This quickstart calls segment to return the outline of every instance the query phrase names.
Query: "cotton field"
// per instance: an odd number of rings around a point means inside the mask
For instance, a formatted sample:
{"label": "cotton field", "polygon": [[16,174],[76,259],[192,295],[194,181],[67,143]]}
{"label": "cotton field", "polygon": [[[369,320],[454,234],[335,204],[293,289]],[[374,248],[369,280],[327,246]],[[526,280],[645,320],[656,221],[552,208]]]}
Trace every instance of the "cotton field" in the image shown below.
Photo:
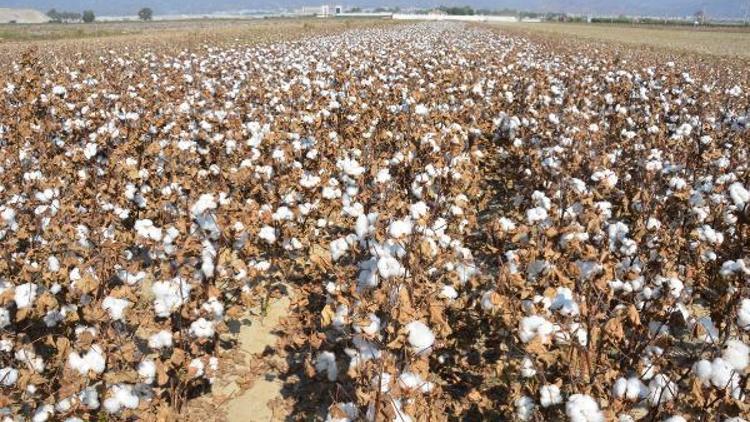
{"label": "cotton field", "polygon": [[604,421],[741,421],[750,416],[750,80],[747,71],[590,44],[583,49],[507,34],[483,26],[431,23],[360,29],[259,44],[197,42],[186,47],[110,45],[68,54],[32,50],[7,60],[0,77],[0,416],[4,421],[175,420],[185,418],[190,401],[209,394],[232,354],[231,323],[273,294],[295,293],[276,348],[253,359],[283,361],[285,410],[293,419],[334,421],[537,420]]}

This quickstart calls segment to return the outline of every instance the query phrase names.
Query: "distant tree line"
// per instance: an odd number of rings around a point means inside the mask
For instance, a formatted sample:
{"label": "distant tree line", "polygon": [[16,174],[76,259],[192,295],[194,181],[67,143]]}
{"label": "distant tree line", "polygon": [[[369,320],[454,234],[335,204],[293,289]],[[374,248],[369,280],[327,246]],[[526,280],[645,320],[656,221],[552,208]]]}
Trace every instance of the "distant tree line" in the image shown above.
{"label": "distant tree line", "polygon": [[46,13],[51,22],[58,23],[69,23],[80,22],[89,23],[94,22],[95,18],[95,13],[91,10],[85,10],[81,13],[82,12],[58,11],[53,8]]}
{"label": "distant tree line", "polygon": [[[94,22],[96,18],[95,13],[91,10],[84,10],[81,14],[80,12],[58,11],[54,8],[45,13],[52,23],[73,23],[80,22],[89,23]],[[138,10],[138,16],[140,20],[147,21],[152,20],[153,16],[153,12],[151,8],[146,7]]]}

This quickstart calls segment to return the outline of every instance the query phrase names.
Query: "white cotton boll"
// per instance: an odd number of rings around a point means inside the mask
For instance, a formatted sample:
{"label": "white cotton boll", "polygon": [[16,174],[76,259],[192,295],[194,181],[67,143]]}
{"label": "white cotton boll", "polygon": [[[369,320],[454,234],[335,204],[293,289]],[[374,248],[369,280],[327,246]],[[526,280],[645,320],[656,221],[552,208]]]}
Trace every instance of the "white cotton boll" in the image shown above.
{"label": "white cotton boll", "polygon": [[269,244],[273,244],[276,242],[277,238],[276,232],[274,228],[270,226],[266,225],[267,226],[262,227],[259,233],[259,237],[264,240]]}
{"label": "white cotton boll", "polygon": [[148,346],[153,349],[168,348],[172,346],[172,333],[165,330],[161,330],[155,334],[151,335],[148,340]]}
{"label": "white cotton boll", "polygon": [[317,356],[315,364],[315,368],[318,373],[322,373],[325,372],[329,381],[333,382],[336,381],[338,374],[338,370],[334,353],[328,351],[324,351]]}
{"label": "white cotton boll", "polygon": [[398,381],[400,388],[407,390],[414,391],[419,391],[423,393],[428,393],[433,390],[434,384],[430,382],[423,380],[422,377],[415,373],[411,372],[404,372],[399,376]]}
{"label": "white cotton boll", "polygon": [[544,385],[545,386],[540,387],[540,404],[545,408],[559,404],[563,401],[560,390],[558,386],[553,384]]}
{"label": "white cotton boll", "polygon": [[384,168],[379,170],[375,178],[376,182],[379,184],[383,184],[388,182],[391,180],[391,176],[388,168]]}
{"label": "white cotton boll", "polygon": [[531,341],[538,336],[543,343],[548,341],[551,335],[557,331],[556,327],[550,322],[543,317],[535,315],[522,318],[519,323],[519,336],[522,342],[527,343]]}
{"label": "white cotton boll", "polygon": [[16,351],[14,355],[16,360],[22,362],[31,369],[39,373],[43,372],[45,368],[45,364],[43,358],[39,356],[31,349],[21,349]]}
{"label": "white cotton boll", "polygon": [[439,294],[439,297],[450,300],[454,300],[458,297],[458,293],[454,287],[449,285],[444,285],[441,290]]}
{"label": "white cotton boll", "polygon": [[663,420],[665,421],[662,422],[687,422],[685,418],[679,415],[675,415]]}
{"label": "white cotton boll", "polygon": [[70,367],[78,371],[80,374],[85,375],[92,371],[98,374],[103,372],[106,366],[106,362],[104,354],[100,346],[98,345],[92,345],[90,349],[82,356],[77,352],[70,352],[68,359],[68,363]]}
{"label": "white cotton boll", "polygon": [[177,277],[171,280],[156,282],[152,285],[152,290],[154,297],[153,303],[155,312],[158,317],[165,318],[180,307],[190,296],[191,286],[181,278]]}
{"label": "white cotton boll", "polygon": [[214,323],[203,318],[199,318],[199,319],[191,323],[189,331],[192,336],[202,338],[208,338],[213,336],[215,332]]}
{"label": "white cotton boll", "polygon": [[708,385],[710,383],[712,375],[712,364],[709,360],[702,359],[693,365],[692,369],[698,379],[701,380],[704,385]]}
{"label": "white cotton boll", "polygon": [[60,269],[60,263],[56,256],[50,255],[47,259],[47,266],[49,271],[55,273],[59,271]]}
{"label": "white cotton boll", "polygon": [[100,405],[98,392],[95,387],[87,387],[78,394],[78,398],[84,406],[91,410],[98,409]]}
{"label": "white cotton boll", "polygon": [[529,224],[533,224],[542,221],[547,220],[548,216],[547,210],[541,207],[536,207],[526,211],[527,220]]}
{"label": "white cotton boll", "polygon": [[132,386],[124,384],[116,384],[110,390],[110,397],[104,401],[104,408],[110,413],[118,413],[123,407],[129,409],[136,409],[139,404],[139,398],[133,391]]}
{"label": "white cotton boll", "polygon": [[349,248],[349,244],[346,238],[342,237],[335,240],[330,243],[329,248],[333,261],[336,261],[347,254]]}
{"label": "white cotton boll", "polygon": [[[742,299],[740,303],[740,307],[737,312],[737,323],[739,327],[745,330],[750,330],[750,299]],[[2,327],[2,323],[0,321],[0,327]]]}
{"label": "white cotton boll", "polygon": [[626,382],[626,389],[624,395],[628,400],[635,401],[642,399],[648,396],[649,390],[647,386],[637,377],[629,377]]}
{"label": "white cotton boll", "polygon": [[214,297],[212,297],[200,307],[211,315],[215,319],[221,319],[224,314],[224,304]]}
{"label": "white cotton boll", "polygon": [[38,290],[38,285],[33,283],[25,283],[15,287],[14,301],[19,309],[22,309],[31,307],[36,299]]}
{"label": "white cotton boll", "polygon": [[673,382],[664,374],[658,374],[649,382],[649,401],[653,407],[674,400],[678,393],[678,386]]}
{"label": "white cotton boll", "polygon": [[311,189],[315,187],[320,183],[321,179],[317,176],[311,173],[305,172],[302,176],[300,180],[300,185],[308,189]]}
{"label": "white cotton boll", "polygon": [[573,298],[573,293],[569,288],[563,287],[559,287],[556,292],[556,296],[552,299],[549,310],[556,311],[565,316],[575,316],[579,314],[579,307]]}
{"label": "white cotton boll", "polygon": [[394,277],[400,277],[405,275],[405,270],[398,260],[391,256],[386,255],[379,258],[377,263],[377,267],[379,275],[384,278],[387,279]]}
{"label": "white cotton boll", "polygon": [[11,324],[11,319],[9,310],[3,307],[0,307],[0,329],[3,329],[7,327]]}
{"label": "white cotton boll", "polygon": [[395,239],[399,239],[412,234],[413,225],[409,218],[405,218],[401,220],[396,220],[391,223],[388,228],[388,232],[391,237]]}
{"label": "white cotton boll", "polygon": [[43,422],[47,421],[50,417],[54,415],[54,408],[51,404],[46,404],[36,409],[32,418],[32,422]]}
{"label": "white cotton boll", "polygon": [[590,396],[581,394],[572,394],[569,398],[566,404],[566,413],[572,422],[604,422],[605,418],[594,398]]}
{"label": "white cotton boll", "polygon": [[534,363],[529,357],[524,357],[524,359],[522,360],[520,373],[523,378],[530,378],[535,376],[537,372],[535,368]]}
{"label": "white cotton boll", "polygon": [[429,212],[429,207],[422,201],[420,201],[411,205],[410,206],[410,214],[412,219],[417,220],[421,219],[422,217],[427,216]]}
{"label": "white cotton boll", "polygon": [[727,361],[721,358],[715,358],[711,364],[711,383],[718,388],[725,388],[731,385],[732,380],[735,375],[735,371],[734,370]]}
{"label": "white cotton boll", "polygon": [[618,177],[612,170],[606,169],[600,171],[594,172],[591,177],[591,181],[592,180],[599,183],[604,186],[610,188],[614,187],[618,181]]}
{"label": "white cotton boll", "polygon": [[612,395],[616,398],[624,398],[627,392],[627,387],[628,383],[626,378],[620,377],[614,382],[612,389]]}
{"label": "white cotton boll", "polygon": [[355,331],[359,333],[364,333],[368,335],[373,336],[379,332],[381,327],[381,322],[380,318],[376,315],[371,313],[364,322],[357,323],[354,327]]}
{"label": "white cotton boll", "polygon": [[371,385],[377,390],[378,388],[378,384],[380,384],[380,392],[384,393],[390,391],[391,387],[390,386],[392,379],[392,375],[386,372],[382,372],[373,376],[371,381]]}
{"label": "white cotton boll", "polygon": [[189,363],[188,368],[189,372],[192,373],[194,378],[198,378],[203,376],[205,372],[205,365],[203,361],[199,358],[195,358]]}
{"label": "white cotton boll", "polygon": [[435,340],[435,336],[428,326],[419,321],[413,321],[406,325],[406,330],[408,334],[408,340],[414,351],[418,353],[421,353],[431,348]]}
{"label": "white cotton boll", "polygon": [[102,308],[108,312],[110,316],[114,320],[122,320],[124,316],[124,312],[127,307],[131,305],[131,302],[127,300],[113,297],[108,295],[102,302]]}
{"label": "white cotton boll", "polygon": [[483,293],[480,301],[480,305],[483,310],[487,312],[491,311],[495,308],[495,304],[493,302],[493,298],[495,293],[493,289],[492,291],[487,291]]}
{"label": "white cotton boll", "polygon": [[153,224],[152,220],[148,219],[141,219],[135,221],[134,228],[138,235],[142,237],[151,239],[155,241],[161,241],[162,237],[162,229],[157,227]]}
{"label": "white cotton boll", "polygon": [[534,401],[531,397],[523,396],[515,401],[516,414],[519,420],[525,421],[530,420],[533,415],[535,409],[535,405]]}
{"label": "white cotton boll", "polygon": [[355,403],[347,402],[349,403],[339,403],[335,405],[335,406],[339,412],[336,413],[343,413],[346,417],[334,417],[332,412],[330,410],[327,416],[325,422],[353,422],[358,419],[360,415],[358,407]]}
{"label": "white cotton boll", "polygon": [[10,367],[0,368],[0,385],[7,387],[10,387],[15,385],[19,377],[19,373],[17,369]]}
{"label": "white cotton boll", "polygon": [[92,158],[97,155],[98,145],[95,143],[87,143],[84,148],[83,151],[84,156],[86,160],[90,160]]}
{"label": "white cotton boll", "polygon": [[745,204],[750,203],[750,192],[739,182],[735,182],[729,186],[729,192],[730,196],[736,207],[740,209],[744,208]]}
{"label": "white cotton boll", "polygon": [[366,169],[360,165],[356,159],[345,158],[341,160],[337,161],[336,166],[340,169],[347,175],[353,177],[357,177],[363,174]]}
{"label": "white cotton boll", "polygon": [[153,383],[156,373],[156,366],[153,360],[148,359],[139,363],[137,370],[138,374],[141,378],[144,383],[149,384]]}
{"label": "white cotton boll", "polygon": [[743,342],[735,339],[731,339],[726,342],[726,347],[723,352],[722,356],[724,360],[726,360],[731,367],[740,372],[744,371],[750,363],[750,348]]}
{"label": "white cotton boll", "polygon": [[417,104],[414,110],[415,114],[423,116],[426,116],[428,113],[429,115],[429,110],[425,105],[421,104]]}

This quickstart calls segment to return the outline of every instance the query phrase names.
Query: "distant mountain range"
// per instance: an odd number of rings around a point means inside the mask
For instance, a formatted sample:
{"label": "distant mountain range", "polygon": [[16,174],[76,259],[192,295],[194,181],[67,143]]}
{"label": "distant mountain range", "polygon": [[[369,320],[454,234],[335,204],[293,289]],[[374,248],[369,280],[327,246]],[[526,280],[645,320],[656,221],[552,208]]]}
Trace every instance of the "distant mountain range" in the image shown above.
{"label": "distant mountain range", "polygon": [[398,6],[404,8],[470,5],[475,8],[499,9],[508,8],[526,11],[547,12],[563,12],[581,14],[606,15],[675,16],[689,16],[702,9],[709,18],[743,18],[750,7],[750,0],[554,0],[358,0],[336,1],[312,0],[131,0],[2,0],[2,6],[18,8],[34,8],[45,12],[53,7],[59,10],[80,11],[86,9],[94,10],[98,15],[135,15],[141,7],[151,7],[156,14],[205,14],[215,12],[226,12],[244,10],[278,10],[323,4],[341,4],[347,7],[393,7]]}

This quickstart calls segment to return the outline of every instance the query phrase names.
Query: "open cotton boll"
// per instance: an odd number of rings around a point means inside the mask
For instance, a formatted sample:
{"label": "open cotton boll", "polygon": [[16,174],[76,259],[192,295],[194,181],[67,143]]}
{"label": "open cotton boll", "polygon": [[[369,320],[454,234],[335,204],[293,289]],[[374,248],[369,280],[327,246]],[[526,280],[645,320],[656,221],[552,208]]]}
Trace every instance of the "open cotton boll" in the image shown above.
{"label": "open cotton boll", "polygon": [[527,220],[529,224],[534,224],[538,222],[546,220],[548,217],[548,213],[546,209],[541,207],[536,207],[527,210],[526,213]]}
{"label": "open cotton boll", "polygon": [[545,386],[540,387],[540,404],[545,408],[559,404],[563,401],[560,390],[558,386],[553,384],[544,385]]}
{"label": "open cotton boll", "polygon": [[38,285],[33,283],[25,283],[19,285],[15,287],[14,294],[14,300],[18,308],[21,309],[28,308],[32,306],[36,299],[38,290]]}
{"label": "open cotton boll", "polygon": [[202,338],[206,338],[211,337],[215,334],[214,323],[211,321],[209,321],[204,318],[199,318],[199,319],[191,323],[189,331],[192,336]]}
{"label": "open cotton boll", "polygon": [[360,413],[358,408],[356,404],[351,402],[346,403],[340,403],[336,404],[330,409],[324,422],[353,422],[359,419]]}
{"label": "open cotton boll", "polygon": [[334,353],[327,351],[323,351],[317,356],[315,364],[315,368],[318,373],[326,373],[328,380],[332,382],[336,381],[338,374],[338,370]]}
{"label": "open cotton boll", "polygon": [[582,394],[572,394],[569,398],[566,404],[566,415],[570,418],[571,422],[604,422],[605,418],[594,398],[590,396]]}
{"label": "open cotton boll", "polygon": [[727,361],[730,366],[736,370],[742,372],[747,368],[750,363],[750,348],[744,343],[736,339],[731,339],[726,342],[726,346],[722,355],[723,359]]}
{"label": "open cotton boll", "polygon": [[408,334],[408,340],[414,351],[418,353],[421,353],[431,348],[435,340],[435,336],[428,326],[419,321],[413,321],[406,325],[406,330]]}
{"label": "open cotton boll", "polygon": [[162,241],[162,229],[157,227],[153,224],[152,220],[148,219],[141,219],[135,221],[134,228],[139,236],[157,241]]}
{"label": "open cotton boll", "polygon": [[41,406],[36,409],[33,416],[31,420],[33,422],[45,422],[54,415],[54,408],[51,404],[46,404]]}
{"label": "open cotton boll", "polygon": [[537,372],[535,368],[534,363],[529,357],[524,357],[521,364],[521,376],[525,378],[530,378],[535,376]]}
{"label": "open cotton boll", "polygon": [[670,377],[663,374],[658,374],[649,382],[649,401],[653,407],[674,400],[678,393],[678,386],[668,378]]}
{"label": "open cotton boll", "polygon": [[458,297],[458,293],[454,287],[449,285],[444,285],[441,289],[441,290],[439,294],[440,297],[445,299],[452,300],[456,299]]}
{"label": "open cotton boll", "polygon": [[743,186],[740,182],[735,182],[729,186],[729,194],[736,207],[741,210],[746,204],[750,203],[750,191]]}
{"label": "open cotton boll", "polygon": [[405,270],[398,260],[393,257],[389,255],[380,257],[378,260],[377,265],[379,275],[384,278],[388,279],[394,277],[400,277],[405,275]]}
{"label": "open cotton boll", "polygon": [[150,336],[148,340],[148,346],[153,349],[159,349],[172,347],[172,333],[166,330],[162,330]]}
{"label": "open cotton boll", "polygon": [[259,232],[258,236],[269,244],[274,244],[277,239],[276,230],[272,227],[267,225],[263,227]]}
{"label": "open cotton boll", "polygon": [[110,397],[105,400],[103,404],[105,409],[109,413],[118,413],[122,408],[131,409],[136,409],[139,404],[139,397],[135,394],[131,385],[123,384],[116,384],[110,388]]}
{"label": "open cotton boll", "polygon": [[70,352],[68,359],[68,363],[70,367],[76,370],[83,375],[87,375],[90,370],[98,374],[102,373],[106,366],[106,361],[104,353],[99,345],[92,345],[90,349],[82,356],[77,352]]}
{"label": "open cotton boll", "polygon": [[19,374],[18,370],[14,368],[10,367],[0,368],[0,385],[7,387],[11,387],[17,382]]}
{"label": "open cotton boll", "polygon": [[413,228],[413,224],[410,219],[407,217],[400,220],[396,220],[390,223],[388,229],[388,233],[392,238],[396,239],[400,239],[407,236],[411,235]]}
{"label": "open cotton boll", "polygon": [[526,421],[531,419],[533,415],[536,406],[533,399],[527,396],[522,396],[515,401],[516,415],[519,420]]}
{"label": "open cotton boll", "polygon": [[[740,303],[740,307],[737,312],[737,325],[742,329],[746,330],[750,330],[750,299],[742,299]],[[2,323],[0,323],[0,327],[2,327]]]}
{"label": "open cotton boll", "polygon": [[0,307],[0,329],[3,329],[11,325],[11,319],[9,310],[3,307]]}
{"label": "open cotton boll", "polygon": [[519,336],[522,342],[527,343],[531,341],[538,336],[543,343],[548,341],[551,335],[558,331],[557,327],[543,317],[535,315],[522,318],[519,323]]}
{"label": "open cotton boll", "polygon": [[411,205],[410,206],[410,214],[412,219],[418,220],[425,216],[429,214],[429,207],[422,201],[420,201]]}
{"label": "open cotton boll", "polygon": [[127,307],[131,305],[131,302],[127,300],[113,297],[108,295],[102,302],[102,308],[107,311],[112,319],[117,320],[122,320],[124,316],[124,312]]}
{"label": "open cotton boll", "polygon": [[149,384],[153,383],[156,373],[156,366],[153,360],[148,359],[139,363],[137,370],[138,374],[141,378],[144,383]]}
{"label": "open cotton boll", "polygon": [[188,371],[194,378],[198,378],[203,376],[205,372],[205,365],[202,359],[198,358],[194,358],[188,366]]}
{"label": "open cotton boll", "polygon": [[346,238],[342,237],[335,240],[331,242],[329,246],[331,257],[334,261],[338,261],[342,257],[346,255],[349,248],[349,244]]}
{"label": "open cotton boll", "polygon": [[155,282],[152,287],[152,291],[154,295],[154,300],[153,304],[156,315],[163,318],[167,317],[181,306],[190,296],[191,286],[181,278],[178,277],[168,281]]}
{"label": "open cotton boll", "polygon": [[563,287],[557,287],[556,296],[552,300],[550,306],[550,310],[557,311],[561,314],[567,316],[575,316],[579,314],[579,306],[573,298],[573,293],[569,288]]}
{"label": "open cotton boll", "polygon": [[685,418],[679,415],[675,415],[663,420],[665,421],[662,422],[687,422]]}
{"label": "open cotton boll", "polygon": [[411,372],[404,372],[399,376],[398,381],[400,388],[407,390],[419,391],[423,393],[428,393],[432,391],[434,387],[433,383],[423,380],[422,377],[415,373]]}
{"label": "open cotton boll", "polygon": [[617,398],[625,398],[631,401],[635,401],[647,397],[649,393],[648,387],[637,377],[631,377],[627,379],[623,377],[616,379],[613,389],[613,395]]}

